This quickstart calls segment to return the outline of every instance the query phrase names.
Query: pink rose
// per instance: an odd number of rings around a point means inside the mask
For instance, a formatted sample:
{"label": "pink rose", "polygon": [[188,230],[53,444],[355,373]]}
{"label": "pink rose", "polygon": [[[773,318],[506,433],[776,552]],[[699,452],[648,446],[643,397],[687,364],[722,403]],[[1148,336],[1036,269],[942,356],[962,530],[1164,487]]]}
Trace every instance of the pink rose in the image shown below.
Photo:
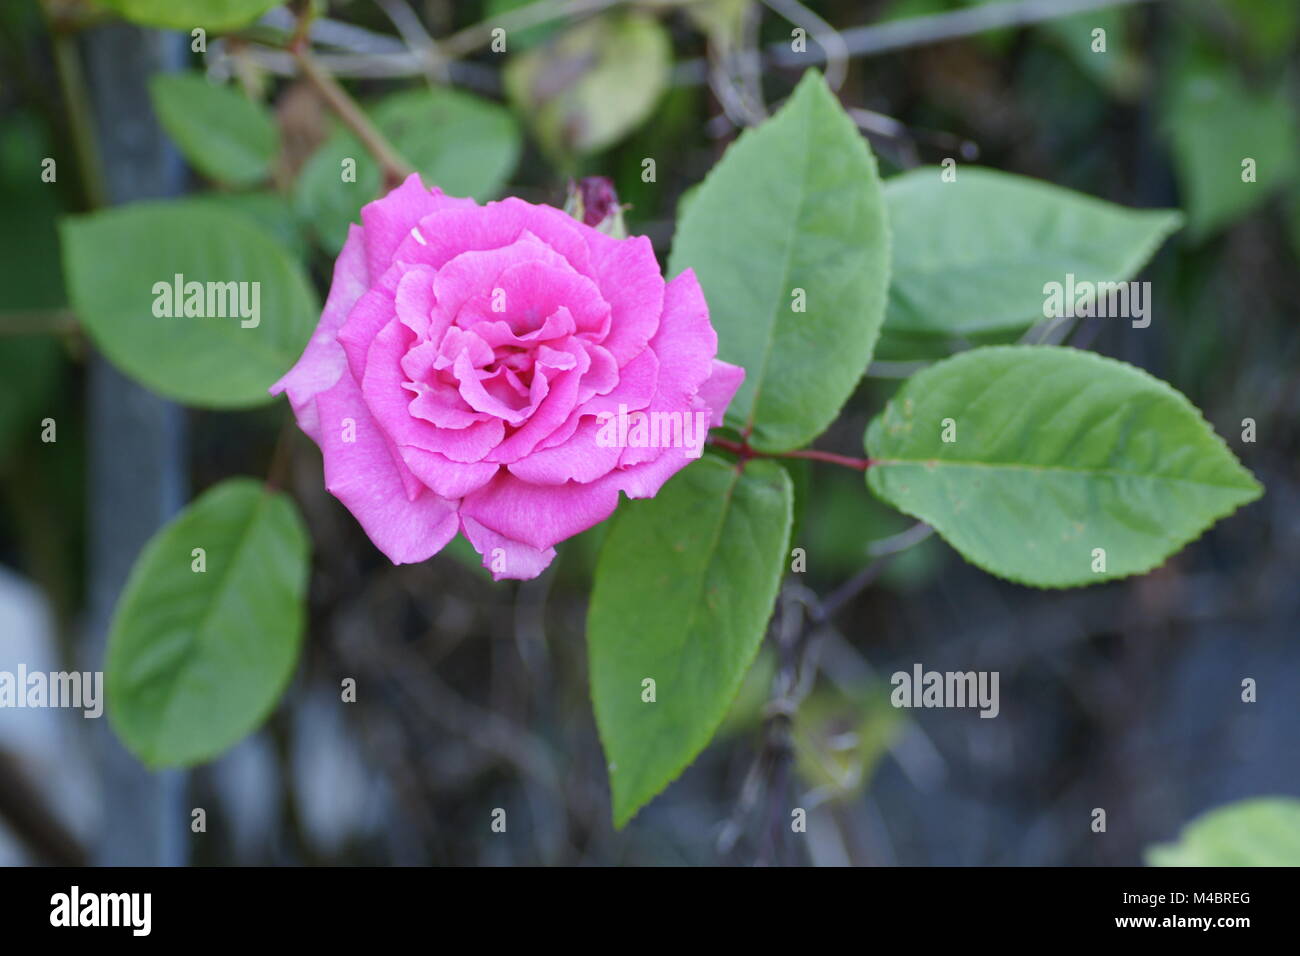
{"label": "pink rose", "polygon": [[652,497],[671,476],[698,456],[708,423],[716,426],[744,376],[744,369],[715,360],[717,340],[699,284],[690,269],[665,284],[647,238],[612,239],[553,208],[511,198],[482,206],[426,189],[415,174],[389,195],[365,206],[336,262],[332,285],[319,325],[298,362],[271,390],[287,392],[300,426],[322,449],[326,486],[355,516],[377,547],[396,564],[426,560],[462,531],[497,578],[534,578],[552,561],[555,544],[600,522],[614,512],[620,491],[632,498]]}

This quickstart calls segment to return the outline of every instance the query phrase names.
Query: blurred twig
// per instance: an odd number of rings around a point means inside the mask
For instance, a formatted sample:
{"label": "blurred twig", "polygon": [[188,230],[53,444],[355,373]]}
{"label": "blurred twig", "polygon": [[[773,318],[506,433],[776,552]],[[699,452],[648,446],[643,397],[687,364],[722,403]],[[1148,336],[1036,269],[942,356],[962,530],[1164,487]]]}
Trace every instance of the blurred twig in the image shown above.
{"label": "blurred twig", "polygon": [[627,0],[540,0],[529,5],[488,19],[459,31],[443,40],[440,45],[443,52],[450,57],[462,57],[491,42],[494,30],[501,29],[506,31],[526,29],[569,17],[577,17],[611,8],[627,2]]}
{"label": "blurred twig", "polygon": [[874,541],[868,546],[868,554],[875,558],[879,558],[895,554],[921,543],[933,534],[934,528],[923,522],[918,522],[911,527],[897,534]]}
{"label": "blurred twig", "polygon": [[387,189],[395,187],[416,170],[374,125],[328,70],[321,66],[304,44],[298,43],[291,51],[303,75],[316,89],[332,109],[380,165]]}
{"label": "blurred twig", "polygon": [[419,17],[405,0],[375,0],[385,13],[398,31],[407,47],[421,56],[426,62],[426,72],[430,83],[445,82],[447,78],[447,66],[445,58],[437,43],[425,28]]}
{"label": "blurred twig", "polygon": [[778,14],[808,33],[822,49],[823,58],[827,65],[824,77],[831,88],[838,91],[846,78],[849,56],[849,49],[841,33],[805,5],[795,0],[761,0],[765,5]]}
{"label": "blurred twig", "polygon": [[66,309],[55,309],[51,310],[20,310],[0,312],[0,336],[73,332],[79,328],[74,312]]}
{"label": "blurred twig", "polygon": [[[869,56],[958,39],[1004,28],[1024,26],[1105,8],[1153,2],[1155,0],[1019,0],[1015,2],[992,3],[951,12],[864,26],[838,31],[848,57]],[[766,55],[771,65],[782,68],[799,68],[827,62],[826,50],[822,48],[795,53],[787,40],[767,46]],[[698,59],[679,63],[674,72],[675,82],[686,85],[704,83],[707,79],[707,63]]]}
{"label": "blurred twig", "polygon": [[[940,14],[847,29],[824,35],[837,58],[841,47],[830,35],[839,36],[845,57],[870,56],[967,37],[999,29],[1028,25],[1110,7],[1149,3],[1155,0],[1023,0],[991,4]],[[328,19],[314,20],[309,35],[312,40],[352,52],[339,54],[319,53],[315,59],[334,76],[389,78],[427,74],[431,67],[428,50],[412,49],[400,39]],[[540,0],[534,4],[466,28],[436,43],[453,81],[487,91],[500,87],[493,70],[483,64],[454,62],[491,42],[493,28],[522,29],[562,19],[593,14],[623,4],[629,0]],[[766,65],[787,68],[825,64],[830,58],[825,47],[794,53],[786,40],[767,46],[762,59]],[[676,85],[702,85],[711,82],[711,67],[708,59],[698,58],[677,63],[672,78]],[[284,75],[294,73],[293,60],[280,50],[259,45],[250,37],[257,62],[269,71]],[[283,26],[284,12],[272,11],[260,21],[263,25]],[[214,53],[219,58],[222,50],[214,43]]]}

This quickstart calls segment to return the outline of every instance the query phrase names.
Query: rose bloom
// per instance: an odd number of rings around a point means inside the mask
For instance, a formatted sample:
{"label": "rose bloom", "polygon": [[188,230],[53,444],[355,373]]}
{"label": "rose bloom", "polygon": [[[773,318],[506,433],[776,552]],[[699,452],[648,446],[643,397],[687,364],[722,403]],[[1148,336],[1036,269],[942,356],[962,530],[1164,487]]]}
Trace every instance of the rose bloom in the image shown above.
{"label": "rose bloom", "polygon": [[390,194],[364,207],[339,256],[322,318],[300,360],[270,391],[287,393],[300,426],[322,449],[326,488],[352,512],[376,546],[395,564],[424,561],[462,532],[497,578],[534,578],[553,560],[555,544],[609,517],[621,492],[632,498],[652,497],[671,476],[699,455],[700,434],[692,447],[665,441],[610,440],[612,418],[672,412],[689,427],[697,415],[716,426],[744,376],[743,369],[715,360],[717,341],[699,284],[689,269],[666,284],[647,238],[614,239],[556,209],[511,198],[482,206],[425,188],[415,174]]}

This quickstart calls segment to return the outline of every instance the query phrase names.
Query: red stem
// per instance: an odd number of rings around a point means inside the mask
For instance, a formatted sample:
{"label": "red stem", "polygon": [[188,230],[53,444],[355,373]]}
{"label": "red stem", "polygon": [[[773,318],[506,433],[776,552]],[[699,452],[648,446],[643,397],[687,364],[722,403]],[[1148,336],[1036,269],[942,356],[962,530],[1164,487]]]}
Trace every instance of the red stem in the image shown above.
{"label": "red stem", "polygon": [[747,441],[737,442],[722,438],[712,437],[708,439],[709,444],[736,454],[743,462],[752,458],[785,458],[815,460],[837,465],[864,472],[876,462],[871,459],[863,459],[810,449],[796,450],[778,454],[761,452],[752,448]]}

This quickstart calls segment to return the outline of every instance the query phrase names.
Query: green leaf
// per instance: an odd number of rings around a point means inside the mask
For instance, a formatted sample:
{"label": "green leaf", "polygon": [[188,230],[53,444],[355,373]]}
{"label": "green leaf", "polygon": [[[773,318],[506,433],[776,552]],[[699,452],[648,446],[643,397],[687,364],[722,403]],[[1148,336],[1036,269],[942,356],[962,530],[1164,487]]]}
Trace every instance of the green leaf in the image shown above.
{"label": "green leaf", "polygon": [[[124,372],[163,395],[188,404],[217,408],[247,407],[271,401],[267,389],[295,362],[313,331],[319,312],[315,294],[300,266],[269,236],[244,215],[215,208],[208,202],[168,201],[135,204],[66,220],[62,224],[63,259],[73,308],[98,347]],[[203,283],[205,317],[160,317],[154,312],[180,274],[184,284]],[[246,319],[227,294],[224,305],[215,295],[208,309],[207,290],[219,291],[241,291]],[[229,289],[225,283],[249,283]]]}
{"label": "green leaf", "polygon": [[978,343],[980,337],[1018,332],[1044,319],[1044,285],[1074,275],[1078,281],[1117,282],[1133,278],[1182,219],[1176,211],[1130,209],[1039,181],[982,168],[957,167],[955,181],[944,182],[939,167],[925,167],[885,181],[884,192],[893,229],[893,276],[880,352],[894,360],[925,359],[945,354],[952,339]]}
{"label": "green leaf", "polygon": [[[836,416],[869,363],[883,317],[889,277],[889,234],[875,161],[860,134],[818,73],[808,70],[790,100],[767,122],[742,134],[705,179],[681,219],[670,262],[670,275],[692,267],[702,284],[719,340],[719,358],[744,367],[747,375],[727,413],[727,423],[741,429],[753,426],[750,443],[760,451],[779,452],[802,446],[823,431]],[[801,292],[805,311],[794,311]]]}
{"label": "green leaf", "polygon": [[1300,800],[1286,797],[1264,797],[1239,801],[1206,813],[1187,826],[1176,843],[1156,845],[1146,851],[1148,865],[1156,866],[1300,866]]}
{"label": "green leaf", "polygon": [[[304,600],[308,577],[309,542],[293,501],[250,479],[231,479],[207,491],[151,538],[135,563],[115,613],[108,644],[106,674],[108,714],[117,733],[129,750],[150,767],[188,765],[211,759],[259,726],[284,691],[298,658],[305,615]],[[206,571],[195,571],[200,547]]]}
{"label": "green leaf", "polygon": [[194,168],[213,180],[235,186],[253,185],[267,178],[278,149],[278,135],[274,122],[266,109],[230,87],[209,83],[203,75],[196,72],[157,74],[150,81],[150,94],[160,122]]}
{"label": "green leaf", "polygon": [[187,196],[186,201],[235,213],[251,220],[279,243],[288,255],[297,261],[307,257],[307,245],[302,226],[290,201],[279,193],[267,190],[244,192],[211,191]]}
{"label": "green leaf", "polygon": [[[1187,69],[1171,101],[1165,124],[1173,143],[1175,168],[1188,212],[1190,233],[1200,240],[1235,221],[1263,203],[1274,190],[1294,178],[1298,132],[1294,105],[1283,82],[1257,92],[1245,87],[1231,68],[1203,64]],[[1254,182],[1243,182],[1243,161],[1254,160]]]}
{"label": "green leaf", "polygon": [[559,159],[601,151],[624,137],[647,119],[667,85],[671,64],[671,41],[663,27],[651,16],[632,14],[597,18],[567,30],[551,43],[509,59],[503,77],[509,101],[529,123],[544,151]]}
{"label": "green leaf", "polygon": [[[373,122],[401,154],[419,170],[426,186],[439,188],[451,196],[492,199],[515,169],[521,149],[521,134],[510,112],[500,105],[454,90],[438,88],[406,91],[382,99],[369,110]],[[346,240],[348,223],[358,221],[360,208],[380,195],[382,178],[378,165],[352,133],[340,127],[306,164],[296,186],[295,201],[302,217],[313,225],[326,249],[337,252]],[[355,181],[343,180],[345,159],[355,162]]]}
{"label": "green leaf", "polygon": [[197,27],[220,31],[229,30],[248,25],[283,0],[99,0],[102,4],[132,22],[145,26],[189,31]]}
{"label": "green leaf", "polygon": [[[707,744],[726,714],[761,643],[784,568],[784,547],[791,521],[792,487],[787,473],[772,461],[751,461],[742,471],[708,454],[673,478],[654,499],[626,503],[614,519],[597,567],[588,620],[591,691],[598,726],[609,765],[615,825],[621,828],[637,811],[679,775]],[[655,702],[643,702],[643,679],[655,680]]]}
{"label": "green leaf", "polygon": [[[910,378],[866,430],[866,449],[875,463],[867,472],[867,484],[881,499],[930,524],[967,559],[988,572],[1041,588],[1075,586],[1150,571],[1224,515],[1261,495],[1262,489],[1184,396],[1140,369],[1090,353],[1068,348],[1021,346],[977,349],[938,363]],[[1094,570],[1095,549],[1104,549],[1105,570]],[[955,425],[954,442],[943,441],[946,419]]]}

